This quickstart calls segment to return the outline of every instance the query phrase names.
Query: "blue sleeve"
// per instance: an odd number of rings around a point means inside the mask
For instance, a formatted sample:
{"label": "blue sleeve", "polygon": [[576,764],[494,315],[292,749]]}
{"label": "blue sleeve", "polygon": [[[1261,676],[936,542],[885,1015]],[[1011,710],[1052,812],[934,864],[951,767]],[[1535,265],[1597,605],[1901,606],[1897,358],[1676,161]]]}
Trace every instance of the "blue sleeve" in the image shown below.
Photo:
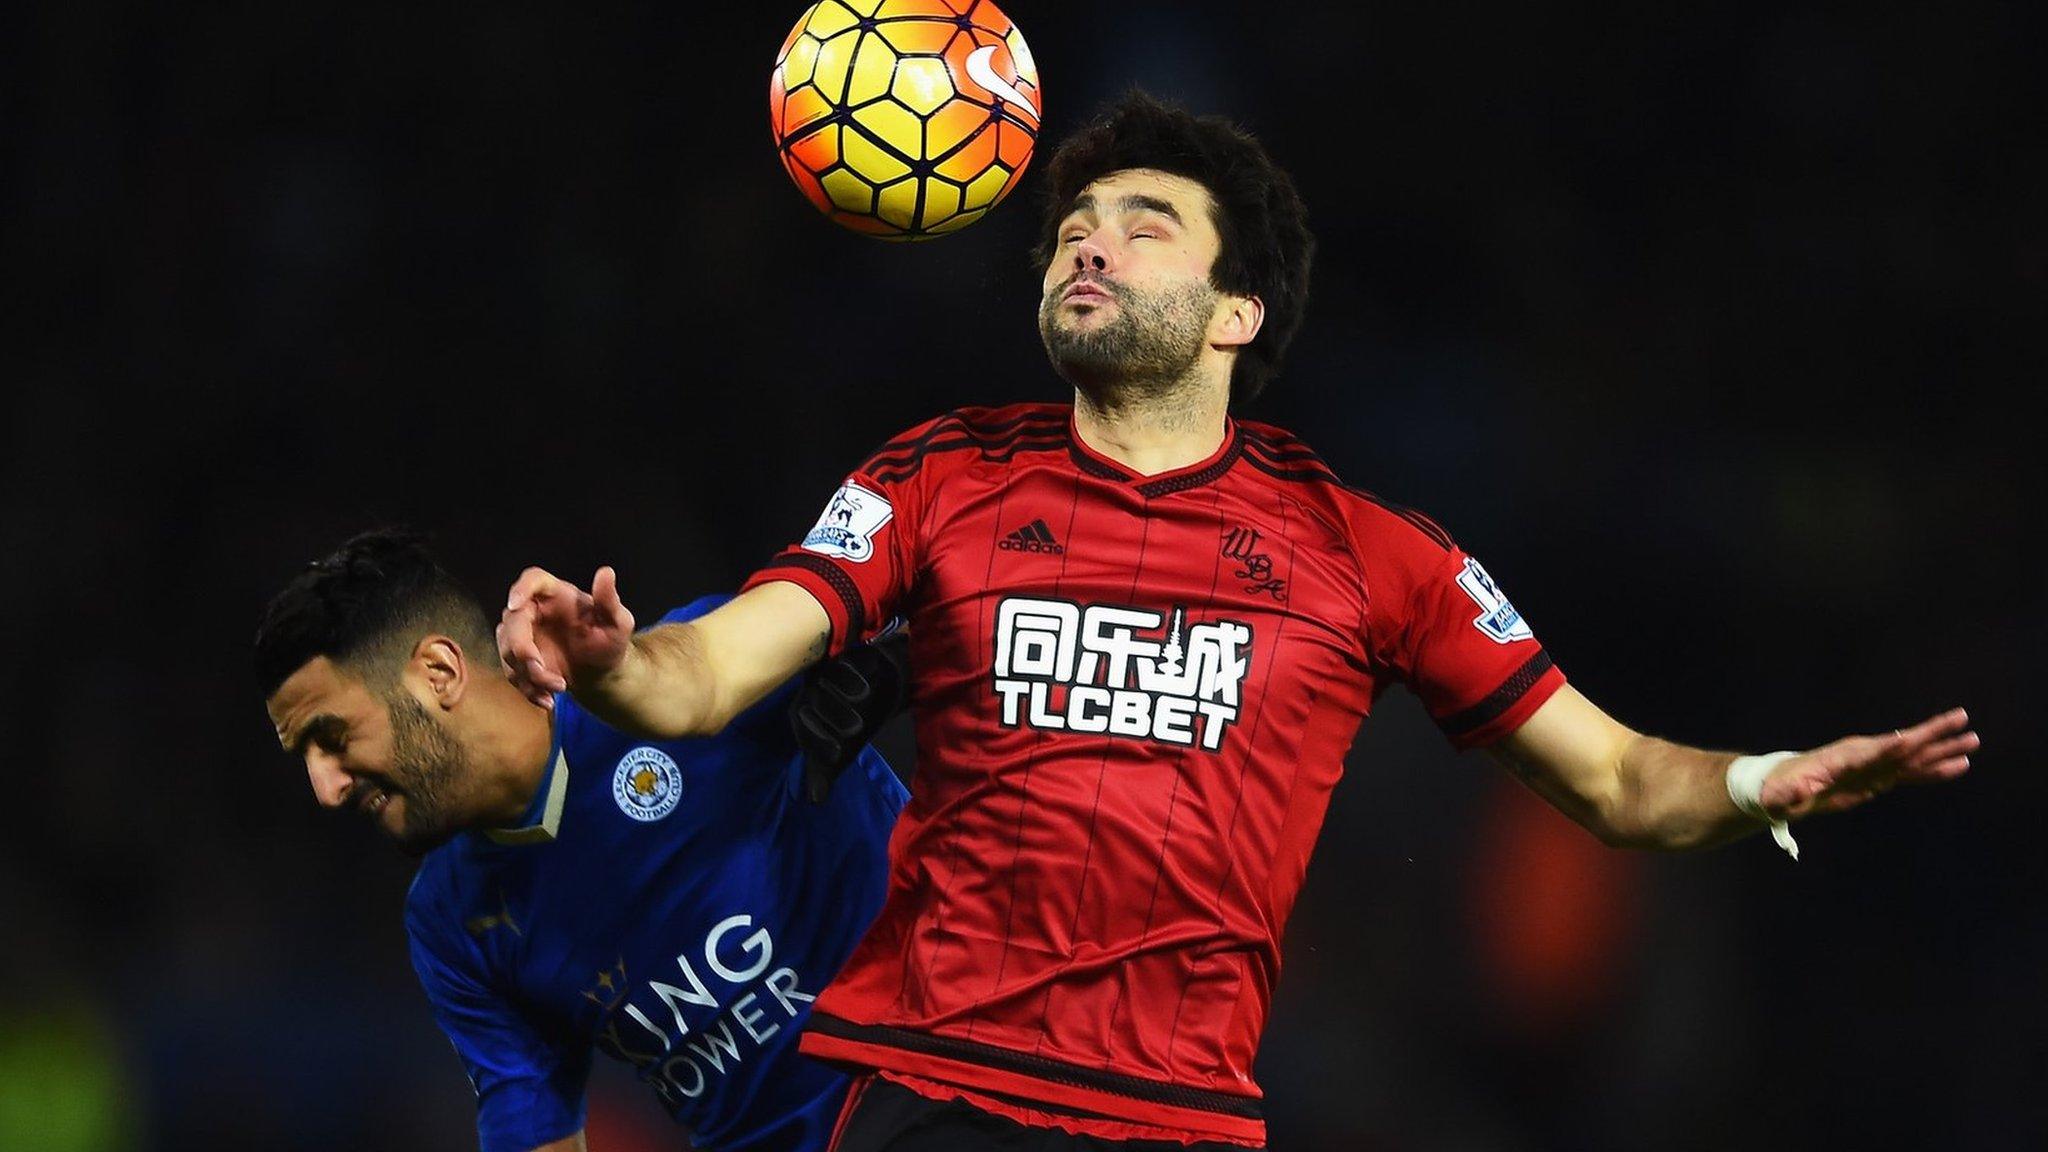
{"label": "blue sleeve", "polygon": [[589,1047],[551,1042],[479,979],[473,949],[446,930],[447,924],[414,899],[408,901],[406,924],[412,962],[438,1022],[463,1063],[477,1099],[477,1129],[482,1152],[523,1152],[581,1131],[585,1123],[585,1090],[591,1059]]}
{"label": "blue sleeve", "polygon": [[710,594],[701,596],[685,605],[672,609],[660,618],[658,624],[681,623],[695,619],[708,613],[732,599],[731,594]]}

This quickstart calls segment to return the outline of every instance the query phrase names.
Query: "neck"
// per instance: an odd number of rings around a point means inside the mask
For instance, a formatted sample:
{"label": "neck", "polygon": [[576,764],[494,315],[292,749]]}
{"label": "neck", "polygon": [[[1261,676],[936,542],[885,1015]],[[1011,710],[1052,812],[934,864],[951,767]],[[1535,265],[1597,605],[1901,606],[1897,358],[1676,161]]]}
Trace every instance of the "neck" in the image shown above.
{"label": "neck", "polygon": [[478,770],[480,826],[494,828],[515,824],[531,805],[546,774],[553,741],[552,714],[533,704],[507,682],[483,686],[482,725],[473,742]]}
{"label": "neck", "polygon": [[1088,447],[1145,477],[1192,465],[1210,456],[1222,445],[1227,429],[1228,378],[1220,385],[1191,378],[1169,388],[1153,391],[1134,389],[1076,389],[1074,407],[1076,433]]}

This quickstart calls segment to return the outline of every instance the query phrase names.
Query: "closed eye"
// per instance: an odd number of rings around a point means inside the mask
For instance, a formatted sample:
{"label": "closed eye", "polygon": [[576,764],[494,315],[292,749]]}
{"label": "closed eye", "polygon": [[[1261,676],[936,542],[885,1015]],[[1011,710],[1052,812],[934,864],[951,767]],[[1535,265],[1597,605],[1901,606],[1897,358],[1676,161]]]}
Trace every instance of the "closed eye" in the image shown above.
{"label": "closed eye", "polygon": [[338,716],[323,713],[311,719],[297,733],[288,749],[294,756],[302,756],[309,745],[314,746],[332,755],[339,755],[346,748],[348,734],[346,722]]}

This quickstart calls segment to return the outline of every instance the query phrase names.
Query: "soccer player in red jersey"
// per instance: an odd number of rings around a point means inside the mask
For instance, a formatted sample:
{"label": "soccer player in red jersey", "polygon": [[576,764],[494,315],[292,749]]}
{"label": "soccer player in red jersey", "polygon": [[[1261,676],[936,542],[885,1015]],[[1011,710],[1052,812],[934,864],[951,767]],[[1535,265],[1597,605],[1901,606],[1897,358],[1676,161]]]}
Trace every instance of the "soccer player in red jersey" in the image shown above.
{"label": "soccer player in red jersey", "polygon": [[953,411],[892,439],[848,477],[815,527],[718,612],[635,636],[609,568],[585,592],[536,569],[513,585],[499,640],[508,665],[536,697],[566,687],[610,724],[663,736],[711,731],[805,664],[857,642],[899,613],[911,622],[918,777],[891,840],[891,886],[880,918],[816,1005],[804,1050],[870,1072],[847,1104],[835,1146],[845,1151],[1263,1144],[1253,1062],[1278,970],[1280,940],[1348,746],[1381,690],[1407,684],[1458,747],[1488,747],[1566,813],[1611,845],[1687,849],[1770,827],[1790,847],[1783,821],[1856,805],[1897,783],[1952,778],[1979,744],[1960,708],[1881,736],[1851,736],[1807,752],[1744,756],[1684,747],[1629,730],[1572,688],[1487,571],[1426,516],[1345,485],[1292,434],[1228,415],[1272,377],[1301,314],[1312,242],[1293,184],[1249,135],[1134,94],[1063,145],[1051,163],[1040,330],[1054,368],[1074,386],[1074,402]]}

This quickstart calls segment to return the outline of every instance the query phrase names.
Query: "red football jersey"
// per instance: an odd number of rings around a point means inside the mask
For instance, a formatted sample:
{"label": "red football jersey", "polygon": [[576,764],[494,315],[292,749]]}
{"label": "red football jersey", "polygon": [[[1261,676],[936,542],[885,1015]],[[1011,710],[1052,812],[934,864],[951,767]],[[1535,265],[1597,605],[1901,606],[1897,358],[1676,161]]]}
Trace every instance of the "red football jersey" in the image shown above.
{"label": "red football jersey", "polygon": [[1171,1130],[1188,1138],[1264,1142],[1253,1062],[1280,963],[1280,940],[1347,750],[1380,690],[1407,683],[1457,746],[1482,744],[1519,726],[1564,680],[1486,572],[1427,517],[1343,485],[1299,439],[1273,427],[1234,420],[1214,457],[1171,473],[1139,478],[1080,442],[1065,404],[956,410],[892,440],[848,478],[812,532],[748,581],[790,580],[810,590],[831,615],[835,652],[901,614],[910,624],[918,766],[910,802],[892,833],[890,890],[876,924],[817,1002],[803,1049],[820,1057],[923,1077],[990,1095]]}

